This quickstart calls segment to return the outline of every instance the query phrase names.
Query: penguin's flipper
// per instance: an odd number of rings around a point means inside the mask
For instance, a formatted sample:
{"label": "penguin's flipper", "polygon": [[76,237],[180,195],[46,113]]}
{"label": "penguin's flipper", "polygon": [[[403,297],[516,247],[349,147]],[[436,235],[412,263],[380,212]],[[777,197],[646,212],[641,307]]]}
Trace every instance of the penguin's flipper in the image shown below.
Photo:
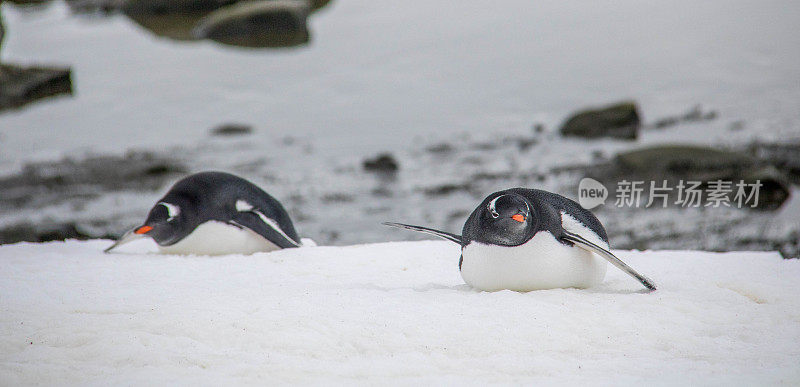
{"label": "penguin's flipper", "polygon": [[276,245],[281,248],[301,247],[301,243],[288,236],[281,228],[277,222],[257,210],[249,211],[238,212],[230,222],[231,224],[249,229],[255,232]]}
{"label": "penguin's flipper", "polygon": [[429,234],[460,244],[462,244],[463,237],[459,235],[446,232],[425,227],[391,222],[384,222],[381,224],[394,227],[407,229],[420,232]]}
{"label": "penguin's flipper", "polygon": [[621,260],[608,250],[589,241],[577,234],[566,231],[565,230],[562,239],[573,243],[584,249],[599,255],[607,260],[615,266],[633,277],[643,284],[647,288],[651,290],[656,290],[656,287],[652,280],[639,273]]}
{"label": "penguin's flipper", "polygon": [[105,253],[109,253],[113,249],[119,246],[138,239],[145,237],[144,233],[138,233],[134,232],[139,228],[135,228],[128,231],[124,234],[116,241],[110,246],[102,251]]}

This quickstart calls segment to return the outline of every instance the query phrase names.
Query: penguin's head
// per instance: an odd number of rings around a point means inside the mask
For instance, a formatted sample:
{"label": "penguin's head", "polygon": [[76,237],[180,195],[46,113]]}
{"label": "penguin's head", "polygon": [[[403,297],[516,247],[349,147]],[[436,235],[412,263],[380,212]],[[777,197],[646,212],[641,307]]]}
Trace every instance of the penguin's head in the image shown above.
{"label": "penguin's head", "polygon": [[142,225],[130,230],[123,235],[109,247],[103,251],[106,253],[119,246],[144,237],[151,237],[157,243],[162,246],[168,246],[176,243],[192,232],[196,225],[196,219],[191,215],[195,212],[190,206],[187,201],[179,201],[175,200],[167,201],[163,199],[151,209],[146,220]]}
{"label": "penguin's head", "polygon": [[167,246],[176,243],[191,232],[188,216],[182,207],[178,204],[161,201],[154,206],[150,211],[146,220],[142,225],[134,229],[132,233],[144,236],[148,236],[155,240],[160,246]]}
{"label": "penguin's head", "polygon": [[532,228],[536,226],[536,220],[530,205],[525,197],[514,193],[501,193],[489,197],[483,204],[479,214],[478,221],[481,232],[477,241],[497,245],[516,246],[526,242]]}

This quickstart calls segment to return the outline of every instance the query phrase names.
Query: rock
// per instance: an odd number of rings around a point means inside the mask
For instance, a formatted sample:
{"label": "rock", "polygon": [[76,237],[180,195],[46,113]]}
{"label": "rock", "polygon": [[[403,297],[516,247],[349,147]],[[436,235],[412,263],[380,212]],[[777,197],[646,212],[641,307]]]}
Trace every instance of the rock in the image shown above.
{"label": "rock", "polygon": [[194,35],[194,30],[197,24],[205,15],[205,13],[200,13],[196,14],[169,14],[159,15],[143,14],[127,15],[129,18],[140,26],[157,36],[180,41],[192,41],[200,39]]}
{"label": "rock", "polygon": [[121,11],[125,4],[129,2],[125,0],[65,0],[70,9],[73,13],[88,14],[94,14],[109,15]]}
{"label": "rock", "polygon": [[630,101],[615,104],[604,108],[581,111],[572,115],[562,126],[560,131],[563,136],[571,136],[589,138],[595,138],[606,137],[631,140],[636,139],[640,125],[640,120],[635,102]]}
{"label": "rock", "polygon": [[63,94],[72,95],[71,69],[67,68],[43,67],[24,67],[5,64],[0,66],[0,111],[11,108],[16,108],[40,99]]}
{"label": "rock", "polygon": [[207,13],[228,5],[234,4],[238,0],[127,0],[122,8],[123,12],[128,16],[135,15],[157,15],[180,14],[190,14]]}
{"label": "rock", "polygon": [[294,0],[276,0],[268,1],[240,2],[214,11],[199,21],[194,33],[195,37],[211,39],[223,44],[245,47],[289,47],[304,44],[309,41],[309,34],[306,24],[307,17],[310,11],[308,3],[304,1]]}
{"label": "rock", "polygon": [[221,136],[233,136],[244,135],[252,133],[252,126],[244,124],[230,123],[218,126],[212,129],[212,135]]}
{"label": "rock", "polygon": [[310,5],[311,3],[311,8],[314,10],[320,9],[320,8],[324,7],[330,3],[330,0],[311,0]]}
{"label": "rock", "polygon": [[156,35],[177,40],[197,40],[193,32],[200,20],[211,12],[226,6],[236,3],[237,0],[128,0],[122,7],[122,12],[133,21]]}
{"label": "rock", "polygon": [[363,162],[363,168],[367,171],[373,172],[388,173],[394,173],[398,171],[399,167],[398,163],[392,155],[388,153],[383,153],[372,159],[368,159]]}
{"label": "rock", "polygon": [[[668,183],[668,187],[676,187],[679,181],[702,181],[701,189],[709,188],[706,183],[719,180],[732,182],[732,191],[729,197],[732,203],[736,188],[736,184],[742,181],[747,184],[753,184],[760,180],[758,209],[767,210],[778,209],[788,198],[791,193],[785,176],[774,167],[742,152],[729,151],[697,146],[681,145],[649,147],[619,154],[608,165],[596,167],[590,176],[602,181],[612,192],[620,181],[645,181],[643,187],[647,193],[651,180],[659,187],[665,179]],[[677,190],[673,188],[669,195],[677,194]],[[675,196],[669,201],[674,203]]]}
{"label": "rock", "polygon": [[786,174],[794,184],[800,184],[800,142],[772,143],[763,143],[757,142],[749,145],[749,151],[753,156],[770,164]]}
{"label": "rock", "polygon": [[60,241],[71,239],[86,240],[96,238],[103,238],[114,239],[109,235],[93,235],[88,233],[76,224],[71,222],[66,223],[44,224],[39,224],[35,225],[28,223],[19,224],[0,229],[0,244],[5,244],[21,242],[37,242]]}
{"label": "rock", "polygon": [[92,157],[78,161],[68,159],[52,162],[29,163],[25,165],[19,173],[0,178],[0,213],[14,211],[21,207],[38,208],[72,200],[86,200],[96,197],[105,192],[129,190],[136,191],[161,189],[165,184],[186,172],[186,168],[176,160],[147,153],[133,152],[123,156],[104,156]]}
{"label": "rock", "polygon": [[634,173],[649,172],[654,175],[662,174],[679,175],[690,175],[694,178],[706,180],[710,177],[717,176],[721,174],[733,174],[735,170],[739,170],[748,168],[755,164],[755,160],[743,154],[698,146],[682,145],[670,145],[666,146],[657,146],[621,153],[616,156],[615,161],[621,170]]}
{"label": "rock", "polygon": [[[20,6],[39,6],[44,5],[47,3],[51,2],[53,0],[5,0],[9,3],[11,3]],[[0,1],[1,4],[3,2],[1,1]]]}

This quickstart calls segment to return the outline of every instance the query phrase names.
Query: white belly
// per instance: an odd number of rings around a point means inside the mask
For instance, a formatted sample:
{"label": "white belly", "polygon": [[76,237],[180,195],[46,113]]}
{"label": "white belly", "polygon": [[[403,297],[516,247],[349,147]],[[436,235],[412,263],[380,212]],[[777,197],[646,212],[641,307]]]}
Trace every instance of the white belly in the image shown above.
{"label": "white belly", "polygon": [[513,247],[495,246],[472,242],[462,250],[463,258],[461,273],[462,277],[467,284],[475,288],[486,291],[494,291],[506,289],[517,291],[527,291],[557,288],[586,288],[602,283],[606,272],[606,260],[579,247],[571,247],[558,242],[551,233],[542,231],[538,233],[525,244]]}
{"label": "white belly", "polygon": [[190,234],[175,244],[168,246],[159,246],[160,252],[164,254],[195,255],[251,254],[257,252],[266,252],[279,249],[280,248],[251,230],[244,228],[240,228],[220,222],[210,221],[200,225]]}

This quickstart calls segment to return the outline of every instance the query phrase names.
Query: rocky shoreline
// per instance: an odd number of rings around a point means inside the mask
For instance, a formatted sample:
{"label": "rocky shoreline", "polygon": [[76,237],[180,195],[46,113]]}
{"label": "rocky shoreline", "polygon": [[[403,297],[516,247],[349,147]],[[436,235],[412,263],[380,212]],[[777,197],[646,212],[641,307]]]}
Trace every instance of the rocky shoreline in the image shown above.
{"label": "rocky shoreline", "polygon": [[[411,203],[422,207],[420,213],[429,213],[434,207],[445,212],[436,217],[423,219],[445,228],[457,227],[468,214],[471,204],[497,186],[527,186],[544,188],[576,198],[577,182],[583,177],[594,177],[612,187],[614,182],[626,179],[698,179],[704,181],[719,179],[762,179],[764,185],[759,208],[683,208],[673,205],[666,208],[616,208],[610,203],[595,210],[604,221],[615,246],[624,249],[687,248],[723,251],[748,249],[780,251],[785,257],[797,257],[800,253],[800,227],[790,224],[783,227],[765,226],[776,213],[780,213],[794,190],[796,154],[790,151],[798,144],[754,144],[734,151],[699,147],[640,147],[589,163],[557,166],[549,169],[490,170],[485,160],[512,151],[519,152],[521,141],[551,142],[535,132],[529,136],[511,136],[496,141],[472,140],[461,143],[439,143],[417,147],[401,154],[387,153],[365,157],[359,166],[331,169],[324,172],[341,181],[352,181],[352,192],[317,187],[311,192],[288,188],[285,204],[301,230],[322,244],[358,243],[360,233],[367,235],[369,241],[404,237],[376,226],[382,221],[419,216],[401,209]],[[189,155],[181,159],[148,152],[131,152],[122,156],[97,156],[26,165],[20,173],[0,178],[0,189],[6,193],[0,203],[0,243],[73,239],[107,238],[121,234],[144,214],[153,200],[182,175],[198,169],[190,162],[192,150],[184,149],[177,153]],[[91,214],[88,203],[119,195],[143,196],[134,209],[106,214]],[[34,222],[24,220],[10,221],[20,209],[39,211],[65,206],[81,213],[80,220],[55,219]],[[435,182],[425,176],[415,177],[416,171],[435,160],[443,170],[461,169],[473,159],[468,176],[449,174]],[[258,163],[226,169],[249,177],[274,175],[280,166]],[[364,218],[349,230],[338,229],[328,220],[336,218],[338,213],[348,213]],[[358,181],[369,181],[374,176],[373,183],[359,186]],[[522,151],[519,156],[530,157],[529,151]],[[237,130],[236,136],[251,135]]]}

